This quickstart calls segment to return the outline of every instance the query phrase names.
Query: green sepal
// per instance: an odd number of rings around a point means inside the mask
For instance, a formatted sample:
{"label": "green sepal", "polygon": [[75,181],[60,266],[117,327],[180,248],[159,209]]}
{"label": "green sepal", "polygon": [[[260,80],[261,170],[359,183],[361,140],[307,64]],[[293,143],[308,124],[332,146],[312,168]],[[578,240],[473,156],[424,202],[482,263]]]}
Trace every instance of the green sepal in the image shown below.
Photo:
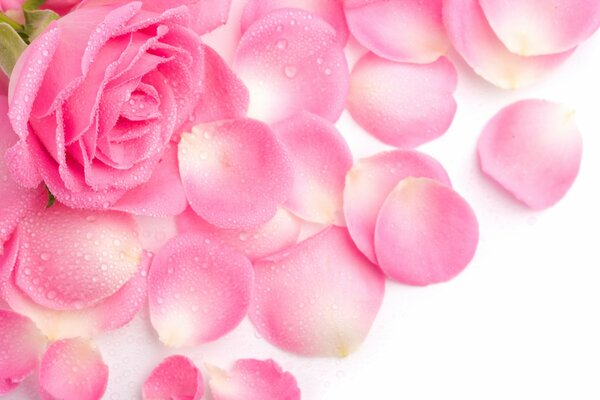
{"label": "green sepal", "polygon": [[20,56],[26,48],[27,44],[21,37],[17,31],[7,23],[3,22],[0,22],[0,67],[8,77],[10,75],[15,65]]}
{"label": "green sepal", "polygon": [[27,0],[22,4],[22,9],[25,11],[30,11],[39,9],[45,2],[45,0]]}
{"label": "green sepal", "polygon": [[57,20],[60,16],[53,11],[49,10],[24,10],[25,22],[24,28],[24,32],[28,38],[30,43],[43,32],[46,28],[52,21]]}

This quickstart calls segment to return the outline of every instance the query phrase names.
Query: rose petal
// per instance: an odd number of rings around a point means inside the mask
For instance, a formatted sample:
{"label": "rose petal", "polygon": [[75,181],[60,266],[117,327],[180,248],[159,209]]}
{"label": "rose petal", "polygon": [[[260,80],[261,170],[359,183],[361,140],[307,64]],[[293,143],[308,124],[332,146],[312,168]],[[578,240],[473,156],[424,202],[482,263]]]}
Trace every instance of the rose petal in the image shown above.
{"label": "rose petal", "polygon": [[203,87],[203,91],[194,114],[191,118],[194,124],[214,121],[224,119],[243,118],[247,112],[249,101],[249,96],[248,89],[233,72],[221,57],[211,47],[204,46],[205,60]]}
{"label": "rose petal", "polygon": [[352,155],[344,138],[330,122],[313,114],[302,112],[273,126],[274,131],[279,139],[287,149],[290,157],[294,173],[292,190],[285,205],[293,212],[305,220],[323,224],[345,225],[342,208],[342,199],[345,176],[352,165]]}
{"label": "rose petal", "polygon": [[255,262],[255,286],[249,316],[256,329],[271,343],[287,351],[308,356],[333,356],[344,357],[356,350],[366,337],[382,302],[384,291],[384,278],[376,266],[370,263],[355,247],[345,229],[332,226],[286,251],[262,260]]}
{"label": "rose petal", "polygon": [[190,207],[185,212],[176,217],[178,231],[182,233],[193,232],[200,233],[216,241],[232,247],[245,254],[251,261],[265,257],[285,249],[296,244],[300,233],[301,221],[291,213],[279,207],[273,218],[264,224],[248,230],[238,229],[220,229],[201,219]]}
{"label": "rose petal", "polygon": [[26,189],[13,180],[9,173],[7,165],[13,161],[9,160],[5,161],[4,157],[7,150],[17,142],[18,138],[12,129],[7,115],[8,107],[8,102],[6,97],[0,95],[0,127],[3,131],[0,135],[0,198],[2,198],[0,205],[0,255],[2,245],[8,238],[22,217],[33,210],[43,207],[45,191],[41,186],[36,189]]}
{"label": "rose petal", "polygon": [[18,287],[39,305],[58,310],[87,308],[114,294],[135,274],[139,267],[142,253],[141,245],[137,239],[137,228],[133,219],[128,215],[115,212],[87,212],[70,209],[58,204],[45,211],[29,215],[19,225],[21,243],[19,253],[19,261],[15,271],[15,280]]}
{"label": "rose petal", "polygon": [[90,337],[98,333],[116,329],[128,323],[138,312],[146,299],[146,278],[148,269],[149,259],[147,255],[142,258],[142,262],[137,273],[114,295],[94,306],[88,309],[59,311],[43,307],[34,302],[24,294],[16,285],[12,276],[14,269],[18,247],[18,234],[6,244],[6,258],[0,264],[0,294],[12,309],[30,318],[49,339],[54,340],[77,337]]}
{"label": "rose petal", "polygon": [[446,53],[449,46],[442,20],[442,0],[428,0],[424,1],[404,0],[387,1],[383,0],[346,0],[344,3],[346,16],[351,33],[363,46],[379,56],[396,61],[418,63],[430,63]]}
{"label": "rose petal", "polygon": [[176,399],[187,400],[200,400],[204,393],[204,384],[202,374],[190,359],[181,355],[176,355],[165,358],[152,372],[145,382],[142,388],[142,396],[144,400],[164,400]]}
{"label": "rose petal", "polygon": [[511,52],[525,56],[549,54],[555,54],[572,49],[592,35],[600,26],[600,2],[593,0],[556,0],[550,6],[546,0],[524,0],[510,1],[502,0],[480,0],[479,2],[489,23],[497,36]]}
{"label": "rose petal", "polygon": [[293,375],[282,370],[280,366],[273,360],[242,359],[237,361],[230,371],[224,371],[215,367],[209,367],[210,378],[209,383],[214,400],[300,400],[301,396],[296,380]]}
{"label": "rose petal", "polygon": [[432,64],[415,64],[401,63],[385,60],[369,53],[357,62],[352,71],[348,107],[350,114],[365,130],[384,143],[403,148],[412,148],[437,138],[447,131],[454,117],[457,106],[453,96],[457,83],[457,73],[451,62],[443,56]]}
{"label": "rose petal", "polygon": [[289,192],[292,170],[285,151],[268,126],[260,122],[247,119],[238,119],[199,125],[193,128],[191,133],[184,134],[179,145],[179,166],[184,189],[190,204],[195,212],[210,223],[223,228],[248,228],[264,223],[273,217],[278,206],[285,201]]}
{"label": "rose petal", "polygon": [[162,342],[169,346],[176,347],[196,345],[217,339],[236,327],[246,314],[248,307],[253,277],[252,266],[247,258],[233,249],[198,234],[183,234],[171,240],[154,258],[148,279],[148,290],[151,321]]}
{"label": "rose petal", "polygon": [[464,269],[474,256],[478,241],[478,223],[474,212],[465,200],[450,188],[436,181],[426,178],[414,178],[410,177],[401,181],[389,195],[380,210],[375,231],[375,249],[379,265],[388,277],[402,283],[419,286],[451,280]]}
{"label": "rose petal", "polygon": [[375,227],[379,211],[385,200],[390,193],[400,181],[407,177],[424,177],[433,179],[451,187],[450,179],[440,163],[428,155],[413,150],[396,150],[377,154],[373,156],[359,160],[347,174],[344,192],[344,213],[349,232],[355,244],[372,262],[376,263],[374,240]]}
{"label": "rose petal", "polygon": [[537,210],[549,207],[558,202],[567,192],[575,180],[579,170],[582,156],[582,138],[573,118],[574,112],[562,105],[542,100],[523,100],[505,107],[488,122],[478,142],[478,153],[481,170],[520,201],[529,207]]}
{"label": "rose petal", "polygon": [[51,344],[46,351],[42,359],[39,372],[40,393],[43,400],[99,400],[105,392],[108,380],[108,368],[95,345],[89,340],[77,338],[62,340]]}
{"label": "rose petal", "polygon": [[516,89],[528,86],[540,80],[569,57],[573,50],[552,55],[529,57],[524,57],[510,52],[497,37],[489,25],[477,0],[445,0],[443,11],[444,22],[451,42],[455,48],[476,73],[496,86],[507,89]]}
{"label": "rose petal", "polygon": [[275,10],[285,8],[294,8],[308,11],[321,18],[336,30],[340,43],[345,44],[348,38],[348,29],[341,0],[248,0],[244,9],[241,21],[241,29],[243,34],[252,24],[267,14]]}
{"label": "rose petal", "polygon": [[39,357],[44,347],[45,341],[42,335],[33,323],[29,319],[11,311],[0,309],[0,350],[0,384],[0,395],[6,393],[17,387],[26,377],[30,375],[37,366]]}
{"label": "rose petal", "polygon": [[348,68],[342,47],[333,28],[319,18],[308,12],[296,9],[281,9],[269,13],[248,28],[240,40],[235,57],[235,69],[250,91],[250,101],[249,116],[270,123],[279,121],[304,110],[317,114],[331,121],[336,121],[343,110],[348,88]]}
{"label": "rose petal", "polygon": [[116,210],[122,211],[138,215],[144,215],[157,217],[178,215],[186,209],[187,205],[187,201],[179,175],[179,170],[177,158],[177,148],[174,144],[166,149],[161,161],[157,165],[149,181],[129,191],[122,197],[117,202],[112,208]]}

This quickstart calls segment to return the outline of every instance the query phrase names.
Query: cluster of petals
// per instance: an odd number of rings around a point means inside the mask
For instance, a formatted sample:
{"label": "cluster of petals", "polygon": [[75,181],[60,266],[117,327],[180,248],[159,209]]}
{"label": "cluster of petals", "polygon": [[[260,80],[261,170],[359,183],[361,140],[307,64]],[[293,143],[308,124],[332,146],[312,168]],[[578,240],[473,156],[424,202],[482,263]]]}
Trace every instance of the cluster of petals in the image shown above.
{"label": "cluster of petals", "polygon": [[[45,6],[63,15],[27,46],[14,67],[7,93],[0,94],[0,277],[0,394],[11,391],[30,374],[36,374],[41,399],[97,400],[106,392],[109,370],[93,340],[95,335],[125,326],[145,306],[157,338],[167,347],[184,348],[215,341],[232,331],[247,317],[261,336],[276,347],[301,356],[347,357],[366,340],[384,299],[386,279],[413,287],[436,284],[456,278],[475,258],[480,226],[471,204],[455,190],[441,163],[415,148],[447,133],[456,114],[457,71],[448,55],[451,45],[476,73],[502,89],[530,85],[559,65],[600,26],[600,3],[593,0],[557,0],[552,8],[543,0],[247,0],[241,16],[240,36],[231,66],[201,38],[227,21],[230,0],[47,0]],[[556,204],[574,183],[581,163],[582,139],[569,108],[546,100],[524,100],[505,107],[485,125],[476,148],[482,172],[521,202],[536,211]],[[197,364],[183,356],[170,356],[154,368],[141,388],[143,399],[201,399],[207,391],[216,400],[299,400],[301,395],[295,378],[272,360],[242,359],[229,370]],[[356,160],[336,124],[344,110],[371,136],[394,149]],[[141,218],[165,219],[173,228],[158,247],[147,243]],[[344,48],[353,39],[366,51],[350,66]],[[22,7],[20,1],[0,1],[0,11]]]}

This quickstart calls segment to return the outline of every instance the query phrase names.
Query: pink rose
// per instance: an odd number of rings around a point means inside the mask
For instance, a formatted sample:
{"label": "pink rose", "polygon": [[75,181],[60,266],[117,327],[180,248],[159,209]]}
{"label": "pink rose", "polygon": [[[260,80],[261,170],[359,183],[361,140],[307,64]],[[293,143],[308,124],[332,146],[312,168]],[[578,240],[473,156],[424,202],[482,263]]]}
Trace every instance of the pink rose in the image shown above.
{"label": "pink rose", "polygon": [[25,0],[0,0],[0,11],[5,12],[9,10],[11,10],[20,9]]}
{"label": "pink rose", "polygon": [[[27,187],[35,187],[43,180],[58,201],[75,208],[99,209],[111,207],[133,189],[138,189],[135,195],[128,195],[126,209],[134,213],[138,201],[156,197],[147,193],[166,189],[147,184],[152,178],[158,182],[176,182],[179,178],[165,179],[164,173],[152,174],[168,148],[169,142],[182,125],[214,118],[236,116],[245,112],[247,94],[243,86],[231,73],[216,53],[203,45],[196,31],[190,29],[192,11],[185,0],[163,2],[153,1],[117,2],[113,4],[91,1],[49,25],[44,34],[34,40],[17,62],[11,77],[9,96],[9,117],[15,131],[21,140],[6,153],[7,166],[16,181]],[[167,196],[177,192],[177,199],[157,199],[157,201],[177,201],[177,210],[183,211],[185,204],[182,191],[168,191]],[[170,165],[162,170],[177,172],[174,157],[168,157]],[[217,78],[220,86],[218,92],[211,88]]]}

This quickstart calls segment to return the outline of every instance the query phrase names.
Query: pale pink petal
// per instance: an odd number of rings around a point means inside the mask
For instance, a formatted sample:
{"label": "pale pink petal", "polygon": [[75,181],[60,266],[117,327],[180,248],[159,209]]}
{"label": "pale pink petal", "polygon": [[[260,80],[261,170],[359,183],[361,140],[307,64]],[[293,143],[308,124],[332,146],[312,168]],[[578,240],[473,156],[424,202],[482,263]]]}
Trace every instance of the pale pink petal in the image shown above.
{"label": "pale pink petal", "polygon": [[159,217],[137,216],[135,218],[140,234],[138,236],[143,249],[149,252],[154,253],[158,252],[167,242],[178,234],[178,228],[175,217]]}
{"label": "pale pink petal", "polygon": [[308,12],[296,9],[282,9],[271,12],[250,26],[240,40],[235,57],[235,69],[250,91],[250,101],[249,116],[270,123],[276,122],[291,116],[303,110],[319,115],[331,121],[336,121],[343,110],[348,89],[348,68],[342,47],[334,29],[318,17]]}
{"label": "pale pink petal", "polygon": [[92,342],[86,339],[76,338],[62,340],[51,344],[46,351],[41,362],[39,373],[40,394],[43,400],[97,400],[101,399],[106,389],[108,378],[108,368],[97,348]]}
{"label": "pale pink petal", "polygon": [[452,189],[436,181],[426,178],[414,178],[410,177],[401,181],[386,199],[379,213],[375,233],[375,250],[380,267],[388,277],[399,282],[411,285],[422,286],[447,281],[453,278],[465,268],[474,256],[478,241],[478,224],[475,214],[467,202]]}
{"label": "pale pink petal", "polygon": [[6,96],[0,96],[0,127],[1,131],[0,138],[0,197],[2,200],[0,203],[0,255],[2,245],[8,238],[21,218],[26,214],[36,209],[42,208],[45,204],[47,194],[43,187],[39,187],[35,189],[28,189],[21,186],[14,180],[9,172],[8,164],[14,164],[10,158],[5,159],[6,151],[17,142],[18,137],[13,131],[8,118],[8,104]]}
{"label": "pale pink petal", "polygon": [[252,266],[247,258],[240,253],[209,238],[198,234],[183,234],[171,240],[154,258],[148,278],[148,292],[151,322],[163,343],[171,347],[191,346],[214,340],[224,335],[236,327],[246,314],[250,300],[253,277]]}
{"label": "pale pink petal", "polygon": [[453,95],[457,85],[457,72],[448,58],[442,57],[430,64],[421,64],[399,63],[383,59],[369,52],[353,68],[347,107],[352,116],[365,130],[384,143],[402,148],[412,148],[437,138],[448,130],[456,112],[457,105]]}
{"label": "pale pink petal", "polygon": [[178,215],[186,209],[187,205],[187,201],[179,175],[179,171],[177,157],[177,147],[171,144],[166,150],[160,162],[156,165],[153,173],[149,181],[129,191],[122,197],[117,202],[112,208],[115,210],[123,211],[137,215],[144,215],[157,217]]}
{"label": "pale pink petal", "polygon": [[210,380],[209,385],[214,400],[301,400],[301,394],[294,376],[288,372],[283,371],[281,367],[273,360],[242,359],[237,361],[231,370],[225,371],[215,367],[209,367]]}
{"label": "pale pink petal", "polygon": [[561,53],[574,48],[593,34],[600,26],[600,3],[596,0],[555,0],[550,3],[546,0],[478,0],[489,23],[498,37],[511,52],[525,56]]}
{"label": "pale pink petal", "polygon": [[345,44],[348,38],[348,29],[341,0],[248,0],[242,14],[241,25],[242,33],[246,31],[252,24],[267,14],[275,10],[285,8],[295,8],[308,11],[321,18],[335,29],[342,44]]}
{"label": "pale pink petal", "polygon": [[198,125],[189,133],[183,134],[179,147],[179,166],[184,189],[190,204],[195,212],[210,223],[223,228],[246,228],[256,226],[266,222],[274,216],[278,206],[286,200],[291,186],[292,172],[289,160],[285,151],[268,126],[258,121],[247,119],[237,119]]}
{"label": "pale pink petal", "polygon": [[427,0],[423,1],[407,0],[346,0],[344,3],[346,16],[351,33],[363,46],[379,56],[395,61],[419,63],[430,63],[446,53],[449,46],[442,20],[442,0]]}
{"label": "pale pink petal", "polygon": [[343,216],[342,203],[345,175],[352,165],[352,155],[344,138],[330,122],[318,116],[309,113],[303,112],[272,126],[278,138],[287,149],[291,160],[294,173],[292,190],[285,205],[290,210],[305,220],[327,225],[332,224],[345,225]]}
{"label": "pale pink petal", "polygon": [[292,248],[265,259],[255,262],[255,286],[249,316],[256,329],[271,343],[287,351],[308,356],[333,356],[344,357],[356,350],[365,339],[376,316],[384,296],[384,277],[376,266],[369,262],[355,247],[346,229],[332,226]]}
{"label": "pale pink petal", "polygon": [[301,220],[286,210],[279,208],[273,218],[259,227],[246,230],[240,229],[223,229],[215,227],[202,219],[189,207],[185,212],[176,217],[177,227],[180,233],[194,232],[203,234],[211,239],[232,247],[245,254],[251,261],[268,256],[292,246],[297,243],[302,224]]}
{"label": "pale pink petal", "polygon": [[26,377],[32,373],[37,366],[39,357],[44,347],[45,341],[41,333],[29,319],[11,311],[0,309],[0,395],[8,392],[17,387]]}
{"label": "pale pink petal", "polygon": [[200,371],[189,358],[179,355],[175,355],[166,358],[155,368],[145,382],[142,388],[142,396],[144,400],[200,400],[204,393],[204,384],[202,374]]}
{"label": "pale pink petal", "polygon": [[582,136],[575,123],[573,111],[560,104],[542,100],[524,100],[505,107],[488,122],[478,142],[478,153],[481,170],[520,201],[529,207],[538,210],[552,206],[564,196],[577,178],[582,156]]}
{"label": "pale pink petal", "polygon": [[75,210],[56,204],[51,208],[27,216],[19,225],[20,239],[19,261],[15,273],[15,281],[18,287],[39,305],[58,310],[87,308],[114,294],[128,281],[133,277],[140,265],[142,249],[137,237],[137,228],[131,216],[116,212],[95,212]]}
{"label": "pale pink petal", "polygon": [[39,328],[49,339],[54,340],[77,337],[91,337],[98,333],[117,329],[131,321],[145,303],[146,299],[146,286],[149,258],[145,256],[139,269],[135,276],[124,285],[119,291],[109,298],[90,308],[79,310],[69,310],[61,311],[45,308],[37,304],[21,292],[12,281],[3,281],[4,287],[2,295],[11,308],[31,318]]}
{"label": "pale pink petal", "polygon": [[509,89],[516,89],[529,86],[540,80],[569,57],[573,50],[557,54],[544,56],[524,57],[510,52],[497,37],[491,28],[477,0],[445,0],[443,10],[444,23],[450,40],[454,47],[477,74],[498,87]]}
{"label": "pale pink petal", "polygon": [[373,156],[359,160],[347,174],[344,192],[344,213],[349,232],[355,244],[372,262],[376,263],[376,258],[374,244],[374,235],[377,218],[380,209],[387,197],[400,181],[408,177],[424,177],[436,180],[445,185],[451,186],[450,180],[446,172],[440,163],[428,155],[413,150],[396,150],[377,154]]}

